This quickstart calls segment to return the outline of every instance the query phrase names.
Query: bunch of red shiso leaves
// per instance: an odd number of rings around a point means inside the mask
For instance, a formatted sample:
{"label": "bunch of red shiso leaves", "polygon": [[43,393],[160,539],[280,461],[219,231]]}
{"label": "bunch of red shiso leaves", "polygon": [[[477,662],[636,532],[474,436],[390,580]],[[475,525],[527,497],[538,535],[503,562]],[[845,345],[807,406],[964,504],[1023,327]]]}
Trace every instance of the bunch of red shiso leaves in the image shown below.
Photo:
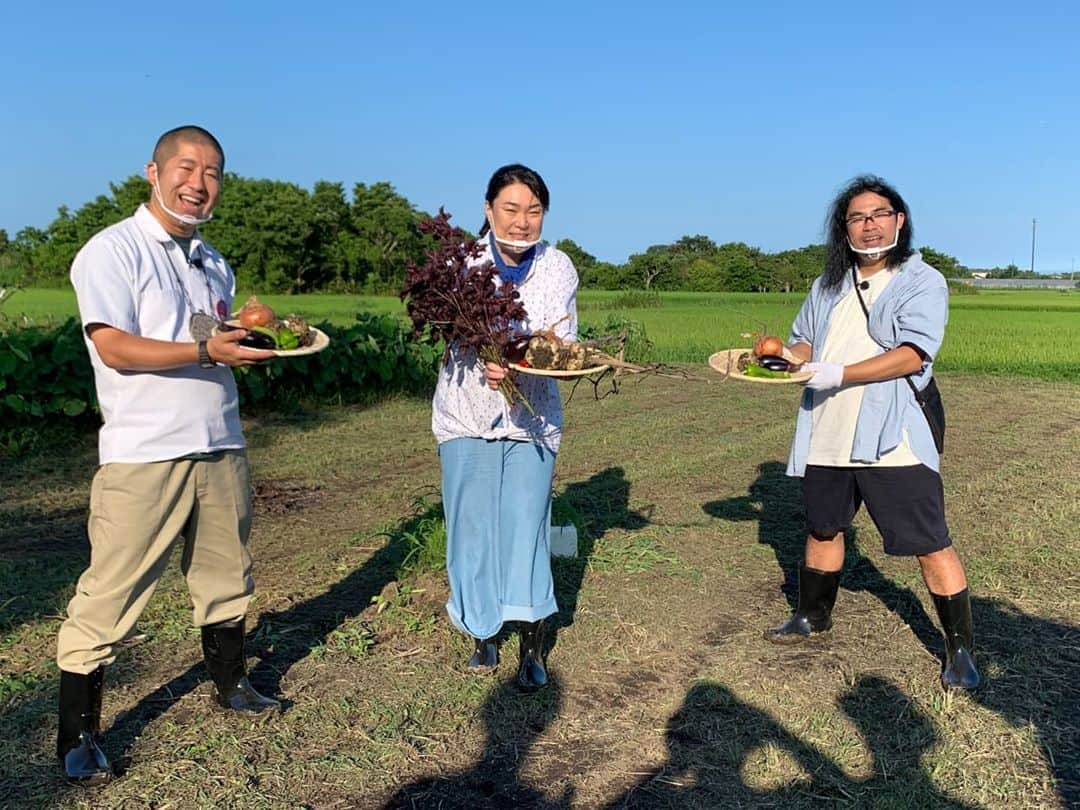
{"label": "bunch of red shiso leaves", "polygon": [[[423,264],[407,263],[404,286],[400,294],[417,337],[431,342],[444,341],[448,357],[452,346],[476,352],[479,360],[505,365],[509,348],[522,338],[515,326],[524,322],[526,313],[515,285],[506,281],[497,284],[498,271],[493,262],[474,263],[483,252],[482,244],[448,222],[452,217],[441,208],[438,215],[418,223],[418,229],[435,240],[435,247],[428,252]],[[531,414],[532,407],[508,374],[499,386],[508,403],[521,402]]]}

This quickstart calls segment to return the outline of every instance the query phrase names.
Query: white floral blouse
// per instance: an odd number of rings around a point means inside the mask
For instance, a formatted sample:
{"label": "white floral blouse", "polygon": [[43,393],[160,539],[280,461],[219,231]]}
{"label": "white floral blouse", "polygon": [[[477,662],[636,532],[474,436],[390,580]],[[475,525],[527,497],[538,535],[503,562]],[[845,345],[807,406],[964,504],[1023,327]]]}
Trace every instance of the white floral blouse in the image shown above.
{"label": "white floral blouse", "polygon": [[[438,444],[458,438],[506,439],[539,443],[553,452],[558,452],[562,426],[562,406],[557,381],[551,378],[515,373],[515,383],[532,405],[535,415],[531,415],[521,404],[509,405],[501,392],[487,387],[482,365],[473,350],[460,350],[453,346],[448,360],[441,369],[433,400],[432,429]],[[530,334],[555,325],[555,334],[564,339],[577,340],[576,292],[578,285],[578,276],[571,260],[565,253],[542,242],[537,247],[531,270],[517,288],[528,317],[521,329]],[[484,252],[475,261],[482,264],[491,260],[490,246],[486,244]]]}

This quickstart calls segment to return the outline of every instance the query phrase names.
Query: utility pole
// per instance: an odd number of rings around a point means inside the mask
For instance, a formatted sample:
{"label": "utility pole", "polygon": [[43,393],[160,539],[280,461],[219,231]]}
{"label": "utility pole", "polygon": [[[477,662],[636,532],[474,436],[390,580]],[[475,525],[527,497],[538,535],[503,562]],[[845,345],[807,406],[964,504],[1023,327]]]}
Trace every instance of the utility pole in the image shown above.
{"label": "utility pole", "polygon": [[1032,223],[1032,235],[1031,258],[1031,273],[1034,274],[1035,251],[1036,229],[1036,220],[1037,219],[1033,218]]}

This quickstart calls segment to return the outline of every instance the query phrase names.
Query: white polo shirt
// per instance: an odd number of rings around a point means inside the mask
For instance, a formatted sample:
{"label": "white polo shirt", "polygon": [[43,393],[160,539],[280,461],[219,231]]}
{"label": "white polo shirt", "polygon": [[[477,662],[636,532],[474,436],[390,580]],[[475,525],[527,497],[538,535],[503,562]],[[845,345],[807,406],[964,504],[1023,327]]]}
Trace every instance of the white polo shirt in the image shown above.
{"label": "white polo shirt", "polygon": [[[230,312],[236,283],[231,269],[219,253],[195,236],[190,245],[191,262],[144,204],[134,215],[96,234],[78,253],[70,270],[84,329],[91,324],[104,324],[137,336],[172,342],[193,342],[188,329],[193,309],[224,318]],[[105,365],[84,330],[84,336],[94,370],[96,388],[104,423],[99,435],[100,463],[164,461],[196,453],[242,448],[245,444],[240,424],[236,384],[230,367],[201,368],[197,363],[165,371],[149,372],[118,371]]]}

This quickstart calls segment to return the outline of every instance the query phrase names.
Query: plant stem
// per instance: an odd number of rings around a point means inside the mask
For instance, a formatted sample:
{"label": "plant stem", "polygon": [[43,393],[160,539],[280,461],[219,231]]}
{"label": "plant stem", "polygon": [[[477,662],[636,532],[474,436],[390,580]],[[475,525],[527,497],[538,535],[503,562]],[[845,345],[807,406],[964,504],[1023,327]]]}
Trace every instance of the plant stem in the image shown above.
{"label": "plant stem", "polygon": [[[499,384],[499,389],[508,403],[512,406],[519,401],[531,415],[536,416],[535,411],[528,400],[515,383],[508,373]],[[504,365],[504,361],[497,349],[489,344],[480,348],[478,355],[484,361]]]}

